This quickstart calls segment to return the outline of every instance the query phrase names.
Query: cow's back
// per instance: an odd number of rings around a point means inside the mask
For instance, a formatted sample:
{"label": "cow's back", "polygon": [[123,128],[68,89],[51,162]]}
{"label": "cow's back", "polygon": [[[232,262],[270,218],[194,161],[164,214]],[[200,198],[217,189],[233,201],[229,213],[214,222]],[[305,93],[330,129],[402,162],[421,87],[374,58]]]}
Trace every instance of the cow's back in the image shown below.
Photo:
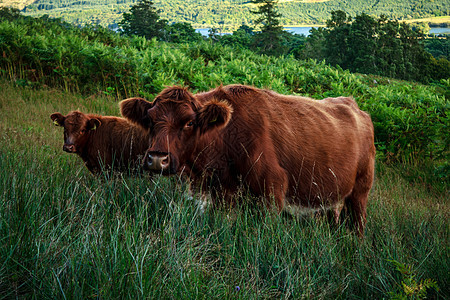
{"label": "cow's back", "polygon": [[[234,112],[231,121],[221,134],[226,144],[230,144],[234,153],[227,154],[233,158],[228,161],[237,160],[234,167],[255,168],[263,155],[270,155],[273,165],[279,164],[285,171],[290,184],[286,195],[288,201],[312,207],[326,205],[350,194],[355,184],[358,173],[369,164],[373,164],[374,155],[373,136],[373,126],[369,116],[360,110],[352,98],[334,98],[319,100],[296,96],[287,96],[268,91],[245,86],[232,85],[219,88],[207,93],[199,94],[199,101],[205,101],[211,98],[226,99],[233,107]],[[245,174],[245,169],[239,171]]]}
{"label": "cow's back", "polygon": [[319,100],[314,100],[309,98],[281,95],[271,92],[274,113],[270,127],[273,140],[276,147],[280,165],[287,170],[290,186],[287,198],[309,206],[325,205],[347,196],[352,192],[359,173],[369,164],[373,162],[375,150],[373,140],[373,126],[369,115],[359,109],[354,99],[344,97]]}

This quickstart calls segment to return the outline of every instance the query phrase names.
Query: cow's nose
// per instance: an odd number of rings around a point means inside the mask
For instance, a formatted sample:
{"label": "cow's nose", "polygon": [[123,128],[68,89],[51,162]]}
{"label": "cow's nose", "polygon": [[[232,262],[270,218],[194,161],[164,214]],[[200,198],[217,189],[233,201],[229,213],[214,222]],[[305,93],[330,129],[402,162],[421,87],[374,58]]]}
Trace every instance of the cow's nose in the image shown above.
{"label": "cow's nose", "polygon": [[71,153],[75,152],[75,146],[72,144],[64,144],[63,148],[63,152],[64,151]]}
{"label": "cow's nose", "polygon": [[165,170],[169,168],[170,162],[169,154],[162,154],[148,153],[144,165],[147,169],[157,171],[161,171]]}

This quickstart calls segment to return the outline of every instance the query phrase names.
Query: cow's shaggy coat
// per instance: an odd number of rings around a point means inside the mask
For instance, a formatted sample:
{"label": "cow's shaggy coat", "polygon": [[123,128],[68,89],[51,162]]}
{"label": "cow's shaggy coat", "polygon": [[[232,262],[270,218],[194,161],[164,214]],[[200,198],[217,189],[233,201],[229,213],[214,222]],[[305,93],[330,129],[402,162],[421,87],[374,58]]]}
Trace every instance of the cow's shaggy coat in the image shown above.
{"label": "cow's shaggy coat", "polygon": [[184,173],[189,175],[197,186],[207,187],[215,202],[220,200],[231,201],[233,195],[242,184],[255,195],[264,197],[268,205],[274,202],[279,211],[293,206],[315,210],[331,209],[337,222],[343,206],[349,208],[354,216],[358,231],[362,235],[366,219],[366,206],[374,175],[375,148],[374,143],[374,129],[369,115],[361,110],[352,98],[343,97],[318,100],[297,96],[288,96],[269,91],[241,85],[219,86],[211,91],[194,95],[184,88],[172,87],[163,90],[152,103],[141,99],[123,100],[120,105],[123,116],[151,131],[151,139],[144,164],[148,169],[165,174]]}
{"label": "cow's shaggy coat", "polygon": [[54,113],[50,116],[55,125],[64,127],[64,143],[63,150],[70,153],[76,153],[84,162],[89,171],[95,174],[102,170],[111,170],[126,171],[132,168],[138,167],[142,158],[148,147],[149,139],[149,135],[148,131],[127,121],[126,119],[112,116],[102,116],[94,114],[87,114],[77,111],[73,111],[65,116],[59,113]]}

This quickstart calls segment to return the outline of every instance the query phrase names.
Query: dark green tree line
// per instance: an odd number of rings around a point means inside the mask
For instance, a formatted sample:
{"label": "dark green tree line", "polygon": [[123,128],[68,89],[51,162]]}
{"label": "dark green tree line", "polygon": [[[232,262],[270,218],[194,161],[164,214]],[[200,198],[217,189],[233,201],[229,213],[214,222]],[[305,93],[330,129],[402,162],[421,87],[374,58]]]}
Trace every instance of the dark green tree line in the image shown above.
{"label": "dark green tree line", "polygon": [[313,30],[298,53],[298,58],[312,58],[325,61],[334,66],[338,65],[342,68],[361,73],[380,75],[395,78],[425,82],[432,80],[446,79],[450,77],[449,61],[444,58],[437,60],[424,49],[424,35],[420,32],[413,31],[409,24],[388,20],[383,16],[376,19],[364,13],[355,17],[353,21],[344,11],[335,11],[327,22],[327,27],[323,30]]}

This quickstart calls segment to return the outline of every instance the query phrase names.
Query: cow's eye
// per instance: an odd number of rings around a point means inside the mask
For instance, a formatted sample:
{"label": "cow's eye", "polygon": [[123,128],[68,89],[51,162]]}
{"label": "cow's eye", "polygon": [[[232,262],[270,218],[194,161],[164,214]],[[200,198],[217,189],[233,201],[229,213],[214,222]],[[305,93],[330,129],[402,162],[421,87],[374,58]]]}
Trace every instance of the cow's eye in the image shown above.
{"label": "cow's eye", "polygon": [[83,129],[80,131],[80,135],[83,135],[86,131],[87,130]]}
{"label": "cow's eye", "polygon": [[188,122],[187,122],[185,126],[185,128],[189,128],[193,126],[194,122],[192,120]]}

